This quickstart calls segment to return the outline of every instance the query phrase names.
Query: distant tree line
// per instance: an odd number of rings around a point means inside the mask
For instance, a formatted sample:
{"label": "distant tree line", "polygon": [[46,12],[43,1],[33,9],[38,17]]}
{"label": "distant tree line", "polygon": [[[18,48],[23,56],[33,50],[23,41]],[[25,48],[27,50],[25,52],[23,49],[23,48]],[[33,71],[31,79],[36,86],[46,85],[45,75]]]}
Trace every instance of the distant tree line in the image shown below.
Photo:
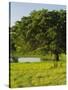
{"label": "distant tree line", "polygon": [[21,18],[21,20],[16,22],[14,26],[10,27],[10,53],[21,53],[22,51],[22,54],[29,52],[32,52],[34,50],[38,49],[38,48],[46,50],[45,51],[45,53],[50,52],[54,54],[55,56],[55,58],[58,62],[59,60],[59,54],[64,53],[66,53],[66,11],[64,10],[56,10],[50,11],[46,9],[41,9],[43,10],[35,11],[35,10],[31,12],[29,16],[25,16]]}

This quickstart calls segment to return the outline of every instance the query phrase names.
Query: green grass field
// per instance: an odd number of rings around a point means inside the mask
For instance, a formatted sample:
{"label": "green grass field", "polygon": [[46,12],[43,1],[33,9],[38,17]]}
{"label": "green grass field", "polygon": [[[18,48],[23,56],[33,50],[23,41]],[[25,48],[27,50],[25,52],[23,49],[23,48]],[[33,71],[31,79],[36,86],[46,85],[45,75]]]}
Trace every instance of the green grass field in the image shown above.
{"label": "green grass field", "polygon": [[57,61],[53,62],[55,61],[44,61],[46,62],[31,63],[10,63],[10,85],[8,85],[12,88],[18,87],[21,88],[19,87],[24,87],[39,86],[43,86],[58,85],[62,85],[66,84],[66,62],[64,61],[55,62]]}

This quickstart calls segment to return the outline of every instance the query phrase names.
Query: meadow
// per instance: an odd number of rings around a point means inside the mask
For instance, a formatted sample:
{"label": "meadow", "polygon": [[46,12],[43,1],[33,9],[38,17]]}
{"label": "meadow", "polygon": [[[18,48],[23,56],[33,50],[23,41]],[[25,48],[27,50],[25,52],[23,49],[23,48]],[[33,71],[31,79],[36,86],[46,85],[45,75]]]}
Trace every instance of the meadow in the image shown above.
{"label": "meadow", "polygon": [[39,62],[25,63],[10,63],[10,83],[9,87],[13,88],[20,87],[18,88],[22,87],[26,87],[39,86],[48,86],[61,85],[65,85],[66,83],[66,61],[64,60],[59,60],[61,61],[56,62],[58,61],[51,61]]}

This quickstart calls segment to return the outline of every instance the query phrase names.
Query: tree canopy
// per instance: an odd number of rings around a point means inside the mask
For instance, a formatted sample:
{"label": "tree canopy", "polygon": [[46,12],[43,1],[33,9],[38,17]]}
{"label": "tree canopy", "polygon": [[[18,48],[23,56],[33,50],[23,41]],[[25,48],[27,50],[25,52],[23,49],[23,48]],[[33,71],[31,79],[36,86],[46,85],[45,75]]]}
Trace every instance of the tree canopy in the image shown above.
{"label": "tree canopy", "polygon": [[46,52],[50,52],[56,55],[56,59],[59,60],[59,54],[62,53],[66,53],[66,11],[64,10],[58,10],[58,11],[56,10],[50,11],[46,9],[44,9],[37,11],[35,10],[31,12],[29,16],[25,16],[21,18],[21,20],[16,22],[15,25],[10,28],[10,41],[11,39],[10,43],[11,41],[10,46],[11,50],[9,51],[12,53],[21,53],[22,51],[22,55],[27,54],[25,53],[32,52],[34,50],[39,49],[37,48],[44,49],[46,54]]}

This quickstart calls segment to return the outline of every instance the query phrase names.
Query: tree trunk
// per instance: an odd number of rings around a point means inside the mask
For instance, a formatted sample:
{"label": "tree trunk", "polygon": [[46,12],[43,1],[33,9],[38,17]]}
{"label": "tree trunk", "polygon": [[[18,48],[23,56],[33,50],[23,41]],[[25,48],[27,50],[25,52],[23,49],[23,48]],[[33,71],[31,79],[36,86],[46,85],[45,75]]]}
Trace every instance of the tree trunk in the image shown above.
{"label": "tree trunk", "polygon": [[56,61],[59,61],[59,55],[60,54],[56,53]]}

